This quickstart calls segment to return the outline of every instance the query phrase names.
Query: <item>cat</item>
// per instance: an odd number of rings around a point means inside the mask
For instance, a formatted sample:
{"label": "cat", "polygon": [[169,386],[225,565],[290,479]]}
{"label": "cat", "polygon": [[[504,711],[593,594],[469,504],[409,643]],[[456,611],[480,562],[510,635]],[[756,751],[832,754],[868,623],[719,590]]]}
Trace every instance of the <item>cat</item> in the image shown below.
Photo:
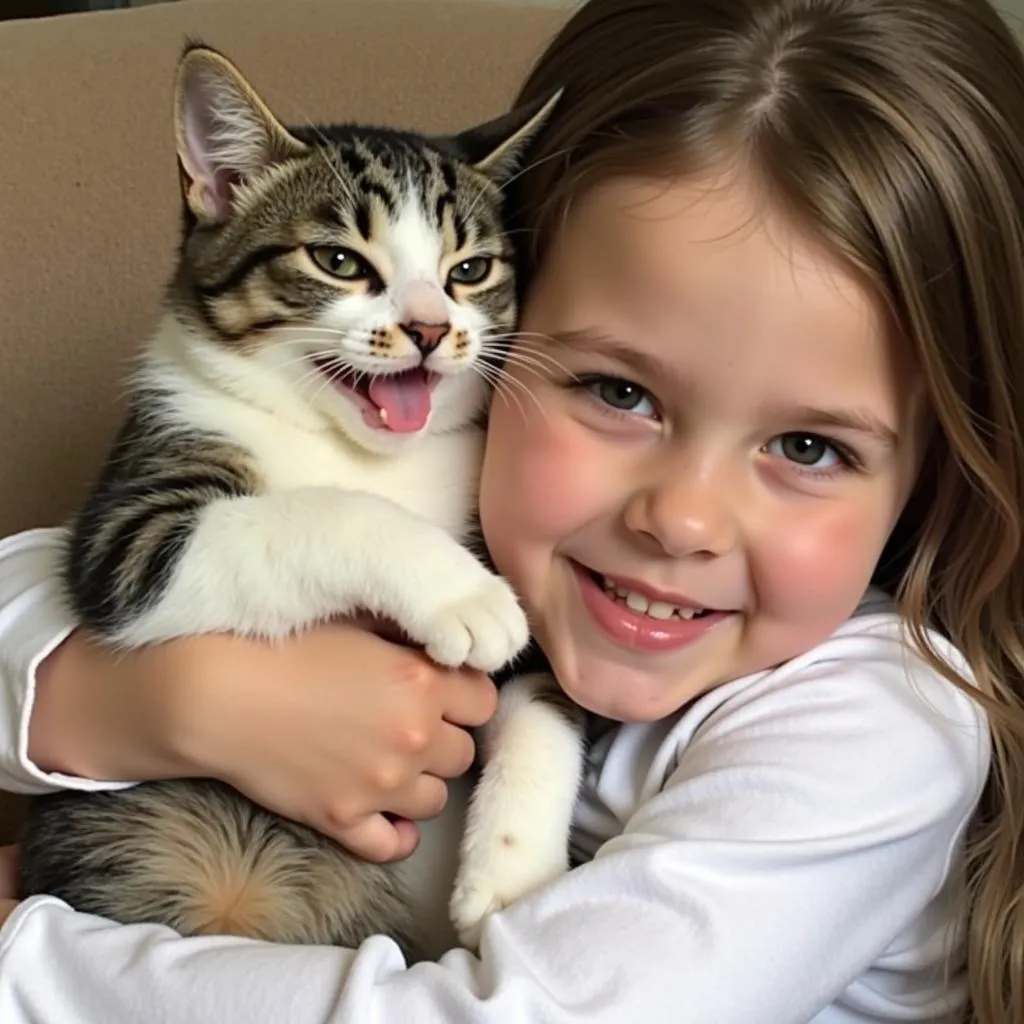
{"label": "cat", "polygon": [[[285,127],[227,56],[191,40],[179,60],[175,83],[175,132],[183,201],[182,241],[161,320],[131,381],[128,413],[92,493],[71,521],[62,569],[67,598],[83,628],[106,644],[127,648],[200,632],[228,631],[275,638],[335,615],[366,611],[394,622],[438,663],[504,673],[529,646],[528,622],[511,587],[472,550],[484,415],[517,314],[514,250],[502,219],[502,193],[560,96],[444,139],[360,125]],[[426,825],[418,854],[396,866],[366,863],[315,832],[260,808],[224,783],[207,780],[156,781],[113,792],[51,794],[33,800],[23,836],[21,896],[49,892],[78,909],[124,922],[161,922],[184,934],[232,934],[286,943],[357,945],[373,933],[392,935],[410,961],[435,956],[457,939],[474,948],[487,915],[567,870],[569,828],[583,759],[580,720],[545,670],[512,678],[499,690],[499,710],[482,739],[483,765],[471,797],[464,779],[441,819]]]}

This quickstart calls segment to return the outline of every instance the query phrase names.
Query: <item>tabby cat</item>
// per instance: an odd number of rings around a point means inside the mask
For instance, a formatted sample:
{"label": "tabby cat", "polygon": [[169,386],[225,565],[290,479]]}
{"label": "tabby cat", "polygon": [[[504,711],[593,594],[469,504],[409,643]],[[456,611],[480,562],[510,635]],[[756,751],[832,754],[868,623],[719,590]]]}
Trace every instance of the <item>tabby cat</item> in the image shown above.
{"label": "tabby cat", "polygon": [[[190,42],[179,62],[175,86],[175,127],[184,206],[183,238],[162,319],[132,380],[129,413],[96,486],[71,525],[63,570],[68,598],[84,628],[111,646],[130,647],[208,630],[279,636],[338,614],[365,610],[395,622],[437,662],[497,672],[528,644],[528,624],[513,592],[470,548],[489,381],[500,366],[517,311],[512,246],[502,224],[502,191],[559,97],[447,139],[355,125],[285,128],[232,63],[210,47]],[[580,770],[580,731],[543,672],[508,682],[484,746],[487,761],[470,807],[455,801],[413,858],[397,866],[369,865],[309,829],[267,812],[224,784],[202,780],[151,782],[117,792],[55,794],[34,800],[24,836],[22,894],[52,893],[79,909],[124,922],[162,922],[185,934],[235,934],[284,942],[355,945],[372,933],[393,935],[411,960],[438,953],[454,931],[472,946],[487,914],[566,869],[570,815]]]}

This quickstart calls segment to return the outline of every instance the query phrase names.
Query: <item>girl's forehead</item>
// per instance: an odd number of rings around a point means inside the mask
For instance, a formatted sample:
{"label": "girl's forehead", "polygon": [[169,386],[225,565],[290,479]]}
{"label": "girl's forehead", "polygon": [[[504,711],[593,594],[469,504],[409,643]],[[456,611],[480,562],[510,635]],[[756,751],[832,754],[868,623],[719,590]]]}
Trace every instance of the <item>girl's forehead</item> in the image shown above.
{"label": "girl's forehead", "polygon": [[824,332],[836,317],[859,324],[864,332],[891,333],[885,305],[862,276],[782,212],[756,183],[736,171],[703,177],[662,181],[616,178],[591,189],[571,208],[559,237],[555,240],[542,276],[557,275],[572,294],[602,299],[642,322],[680,317],[696,331],[787,329]]}
{"label": "girl's forehead", "polygon": [[620,263],[628,256],[622,271],[634,269],[657,282],[663,271],[672,278],[674,268],[684,262],[691,272],[702,263],[711,266],[727,263],[737,271],[752,265],[778,273],[812,273],[831,276],[838,284],[856,275],[820,241],[791,218],[755,178],[737,169],[728,168],[696,177],[656,180],[641,178],[613,178],[586,191],[572,207],[566,220],[566,234],[582,248],[591,249],[595,257],[604,257]]}
{"label": "girl's forehead", "polygon": [[627,361],[648,365],[665,387],[699,378],[729,391],[736,401],[770,405],[811,404],[827,389],[831,400],[860,408],[872,405],[875,417],[888,419],[895,431],[909,393],[918,389],[908,347],[894,330],[885,305],[865,279],[779,210],[756,184],[734,171],[704,178],[667,181],[619,178],[595,187],[573,205],[526,306],[530,329],[572,338],[575,355],[586,351],[588,337],[612,340]]}

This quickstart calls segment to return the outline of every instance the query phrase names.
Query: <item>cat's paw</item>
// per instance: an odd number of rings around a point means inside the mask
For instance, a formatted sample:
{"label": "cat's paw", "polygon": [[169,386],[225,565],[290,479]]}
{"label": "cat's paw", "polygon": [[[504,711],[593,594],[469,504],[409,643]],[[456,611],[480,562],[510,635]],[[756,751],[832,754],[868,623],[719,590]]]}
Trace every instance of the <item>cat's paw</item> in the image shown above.
{"label": "cat's paw", "polygon": [[525,615],[514,592],[507,582],[480,566],[479,580],[464,595],[435,611],[419,638],[424,644],[427,655],[440,664],[452,666],[466,665],[484,672],[495,672],[514,658],[529,641],[529,626]]}
{"label": "cat's paw", "polygon": [[471,850],[461,863],[449,905],[450,918],[460,941],[468,949],[476,951],[484,923],[489,915],[501,910],[565,874],[569,870],[565,847],[543,842],[538,843],[525,836],[518,836],[509,831],[503,831]]}

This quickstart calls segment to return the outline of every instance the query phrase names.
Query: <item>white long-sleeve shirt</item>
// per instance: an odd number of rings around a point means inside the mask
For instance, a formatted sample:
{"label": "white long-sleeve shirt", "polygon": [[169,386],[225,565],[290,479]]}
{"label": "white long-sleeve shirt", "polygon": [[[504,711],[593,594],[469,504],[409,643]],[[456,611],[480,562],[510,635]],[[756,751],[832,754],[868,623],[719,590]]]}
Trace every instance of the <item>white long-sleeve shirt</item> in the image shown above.
{"label": "white long-sleeve shirt", "polygon": [[[495,916],[486,928],[479,958],[459,949],[409,970],[389,938],[372,938],[358,950],[277,946],[225,937],[184,939],[159,926],[122,926],[72,911],[58,900],[39,896],[23,903],[0,932],[0,1020],[5,1024],[357,1024],[838,1024],[951,1020],[963,997],[962,838],[988,772],[989,747],[984,718],[974,703],[920,660],[900,637],[898,618],[884,596],[870,591],[856,614],[822,645],[783,666],[725,684],[665,722],[619,727],[596,747],[578,808],[575,842],[590,860],[544,891]],[[55,532],[33,531],[0,544],[0,787],[29,792],[97,783],[45,775],[28,761],[25,741],[35,666],[72,627],[53,587]],[[938,639],[945,658],[965,673],[962,657]]]}

